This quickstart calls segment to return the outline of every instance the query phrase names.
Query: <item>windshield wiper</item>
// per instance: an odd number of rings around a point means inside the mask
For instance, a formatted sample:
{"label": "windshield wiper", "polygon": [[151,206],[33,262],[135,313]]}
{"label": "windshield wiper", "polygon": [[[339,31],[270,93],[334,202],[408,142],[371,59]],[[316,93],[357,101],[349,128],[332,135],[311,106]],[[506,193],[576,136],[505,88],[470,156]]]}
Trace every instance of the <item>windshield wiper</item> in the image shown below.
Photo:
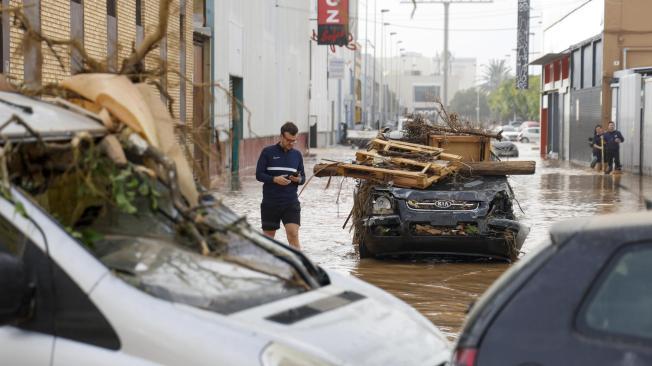
{"label": "windshield wiper", "polygon": [[22,110],[24,113],[29,114],[33,114],[33,110],[32,107],[28,106],[26,106],[14,103],[1,98],[0,99],[0,103],[2,103],[11,107],[13,107]]}

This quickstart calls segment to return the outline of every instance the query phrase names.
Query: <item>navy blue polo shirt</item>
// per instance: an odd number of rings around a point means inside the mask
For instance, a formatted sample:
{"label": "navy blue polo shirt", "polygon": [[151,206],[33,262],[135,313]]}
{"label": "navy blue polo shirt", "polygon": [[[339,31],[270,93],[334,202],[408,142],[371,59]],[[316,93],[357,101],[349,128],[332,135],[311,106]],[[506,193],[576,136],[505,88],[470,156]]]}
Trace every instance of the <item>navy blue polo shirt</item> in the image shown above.
{"label": "navy blue polo shirt", "polygon": [[[621,133],[620,131],[616,130],[612,131],[607,131],[603,134],[605,146],[605,149],[608,150],[612,151],[619,150],[619,146],[623,141],[624,143],[624,138]],[[615,141],[617,137],[620,141],[620,143],[619,143]]]}
{"label": "navy blue polo shirt", "polygon": [[[302,156],[300,151],[293,149],[286,151],[278,144],[268,146],[263,149],[258,160],[256,171],[256,179],[263,183],[263,204],[286,205],[297,203],[298,199],[297,191],[298,185],[305,184],[305,174]],[[286,186],[282,186],[273,182],[274,176],[283,176],[292,175],[298,173],[301,179],[298,184],[293,182]]]}

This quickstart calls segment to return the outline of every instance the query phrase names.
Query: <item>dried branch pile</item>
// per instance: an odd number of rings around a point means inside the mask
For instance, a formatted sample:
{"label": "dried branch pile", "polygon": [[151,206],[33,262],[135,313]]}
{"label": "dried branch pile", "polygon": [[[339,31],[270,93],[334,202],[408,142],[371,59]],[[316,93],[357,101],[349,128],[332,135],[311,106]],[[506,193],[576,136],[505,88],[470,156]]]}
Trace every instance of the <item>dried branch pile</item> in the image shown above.
{"label": "dried branch pile", "polygon": [[428,144],[428,136],[433,134],[442,135],[452,134],[457,135],[467,135],[482,136],[502,140],[501,133],[488,130],[473,124],[471,122],[462,120],[457,113],[448,113],[440,101],[438,103],[437,114],[442,123],[438,124],[432,123],[426,119],[423,115],[415,114],[408,116],[408,120],[404,125],[405,134],[403,139],[410,142]]}

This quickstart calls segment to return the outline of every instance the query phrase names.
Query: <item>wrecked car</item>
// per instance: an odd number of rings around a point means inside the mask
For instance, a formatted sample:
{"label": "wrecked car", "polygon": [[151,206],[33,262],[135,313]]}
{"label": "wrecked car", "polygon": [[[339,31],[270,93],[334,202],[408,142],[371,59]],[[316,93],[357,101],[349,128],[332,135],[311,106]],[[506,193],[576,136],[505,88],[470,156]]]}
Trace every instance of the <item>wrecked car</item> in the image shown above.
{"label": "wrecked car", "polygon": [[435,184],[425,190],[382,186],[373,186],[368,195],[367,208],[359,228],[362,232],[358,240],[360,257],[373,257],[423,254],[439,256],[486,258],[498,260],[512,261],[516,259],[526,237],[530,229],[516,221],[513,210],[513,194],[506,176],[483,176],[465,180],[452,179]]}
{"label": "wrecked car", "polygon": [[384,364],[443,365],[449,357],[449,343],[436,327],[414,309],[385,292],[362,281],[320,268],[298,251],[262,235],[210,194],[199,192],[196,205],[181,193],[177,165],[129,127],[110,134],[100,116],[65,102],[48,103],[12,93],[0,92],[0,292],[0,360],[7,365],[373,365]]}
{"label": "wrecked car", "polygon": [[516,144],[510,141],[492,141],[492,151],[496,156],[501,157],[519,157],[519,152],[518,148]]}

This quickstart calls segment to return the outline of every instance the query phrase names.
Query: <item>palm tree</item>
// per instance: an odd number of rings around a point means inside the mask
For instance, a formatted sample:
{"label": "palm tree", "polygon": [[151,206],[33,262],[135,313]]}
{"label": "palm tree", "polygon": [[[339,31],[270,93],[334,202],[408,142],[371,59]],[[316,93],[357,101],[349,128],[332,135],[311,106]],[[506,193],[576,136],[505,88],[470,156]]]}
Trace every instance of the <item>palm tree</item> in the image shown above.
{"label": "palm tree", "polygon": [[482,75],[483,84],[481,85],[481,89],[486,92],[491,92],[495,90],[500,86],[502,82],[510,77],[511,69],[506,65],[506,60],[502,60],[492,59],[489,64],[484,66],[483,77]]}

